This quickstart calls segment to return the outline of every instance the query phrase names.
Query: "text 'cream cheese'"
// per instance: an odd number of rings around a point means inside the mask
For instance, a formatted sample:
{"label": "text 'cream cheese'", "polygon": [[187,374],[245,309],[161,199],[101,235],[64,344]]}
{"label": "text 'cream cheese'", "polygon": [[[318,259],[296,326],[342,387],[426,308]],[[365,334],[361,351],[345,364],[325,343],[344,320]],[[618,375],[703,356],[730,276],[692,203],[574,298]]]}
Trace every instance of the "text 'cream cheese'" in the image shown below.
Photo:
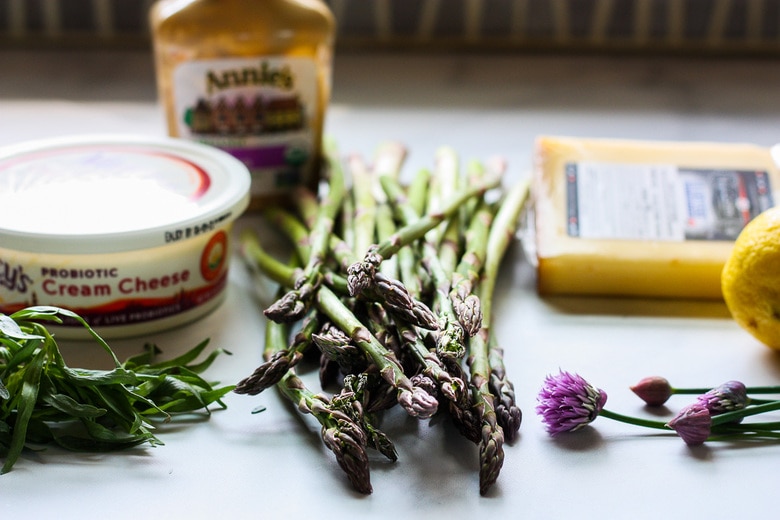
{"label": "text 'cream cheese'", "polygon": [[[154,332],[194,320],[217,307],[224,297],[230,258],[230,230],[233,222],[246,208],[249,201],[250,173],[242,163],[226,153],[209,146],[171,138],[153,139],[136,136],[78,136],[17,144],[0,148],[0,313],[9,314],[31,305],[52,305],[75,311],[104,337],[122,337]],[[84,333],[81,327],[64,325],[57,335],[76,338]]]}

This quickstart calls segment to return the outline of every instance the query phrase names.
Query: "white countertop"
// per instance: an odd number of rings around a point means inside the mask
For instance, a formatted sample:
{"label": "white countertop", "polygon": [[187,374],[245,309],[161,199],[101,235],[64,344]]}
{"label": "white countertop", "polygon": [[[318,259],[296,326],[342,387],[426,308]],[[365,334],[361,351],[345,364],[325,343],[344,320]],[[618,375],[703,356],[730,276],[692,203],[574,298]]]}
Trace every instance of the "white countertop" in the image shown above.
{"label": "white countertop", "polygon": [[[542,300],[535,292],[534,271],[514,243],[504,263],[496,301],[496,328],[524,416],[518,442],[506,447],[504,467],[497,483],[486,498],[478,494],[477,449],[439,419],[421,422],[391,413],[382,424],[398,448],[399,460],[391,465],[377,455],[372,457],[372,496],[354,493],[310,421],[302,420],[274,390],[252,397],[230,394],[227,409],[215,412],[208,421],[177,422],[159,430],[165,446],[108,454],[73,454],[53,448],[23,455],[11,472],[0,477],[0,513],[4,517],[51,518],[315,518],[417,518],[448,515],[460,518],[756,518],[776,514],[776,465],[780,444],[744,446],[714,443],[691,450],[680,439],[601,419],[579,434],[552,440],[533,411],[544,376],[560,368],[579,373],[609,394],[608,408],[630,414],[647,413],[627,387],[646,375],[663,375],[677,386],[707,386],[735,378],[756,386],[779,383],[780,358],[731,322],[723,304],[558,298]],[[337,57],[332,106],[326,126],[344,151],[370,155],[381,140],[399,139],[410,147],[407,169],[431,165],[436,147],[451,144],[465,159],[505,155],[514,179],[527,174],[533,139],[537,134],[749,142],[768,146],[780,140],[780,69],[774,61],[727,61],[638,57],[394,54]],[[64,134],[122,132],[164,135],[162,118],[156,104],[151,59],[145,52],[100,53],[1,51],[0,66],[0,144]],[[197,324],[146,338],[111,342],[121,359],[139,350],[143,341],[154,341],[170,356],[189,348],[204,338],[234,354],[218,358],[207,376],[231,384],[249,374],[260,363],[264,325],[243,264],[233,263],[226,303]],[[69,344],[65,347],[71,366],[94,363],[95,348]],[[255,217],[244,217],[238,227],[255,225]],[[251,414],[258,405],[267,407],[264,413]]]}

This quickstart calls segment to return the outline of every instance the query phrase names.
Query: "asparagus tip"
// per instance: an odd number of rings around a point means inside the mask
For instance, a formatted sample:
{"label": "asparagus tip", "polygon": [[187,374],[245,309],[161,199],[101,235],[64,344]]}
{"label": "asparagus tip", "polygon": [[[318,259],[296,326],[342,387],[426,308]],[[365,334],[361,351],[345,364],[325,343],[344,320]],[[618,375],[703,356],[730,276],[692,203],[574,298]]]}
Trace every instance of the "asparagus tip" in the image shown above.
{"label": "asparagus tip", "polygon": [[482,430],[482,441],[480,444],[480,470],[479,474],[480,488],[480,493],[482,496],[486,495],[491,486],[497,481],[500,472],[503,465],[504,457],[503,442],[504,444],[504,435],[501,426],[496,424],[484,423]]}
{"label": "asparagus tip", "polygon": [[421,387],[413,386],[411,390],[403,388],[398,391],[398,403],[412,416],[421,419],[427,419],[433,416],[438,409],[438,400],[433,396]]}

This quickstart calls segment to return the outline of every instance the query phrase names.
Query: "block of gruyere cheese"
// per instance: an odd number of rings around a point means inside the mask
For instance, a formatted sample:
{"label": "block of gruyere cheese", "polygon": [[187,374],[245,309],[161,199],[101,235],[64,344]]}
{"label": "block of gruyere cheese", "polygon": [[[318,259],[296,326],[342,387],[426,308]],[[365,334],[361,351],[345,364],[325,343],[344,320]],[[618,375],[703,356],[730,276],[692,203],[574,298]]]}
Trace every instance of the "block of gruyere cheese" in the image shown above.
{"label": "block of gruyere cheese", "polygon": [[726,143],[637,141],[541,136],[536,140],[532,181],[533,227],[538,290],[541,295],[564,294],[715,299],[721,299],[720,274],[736,237],[747,222],[762,211],[774,205],[780,195],[780,174],[768,148],[748,144]]}

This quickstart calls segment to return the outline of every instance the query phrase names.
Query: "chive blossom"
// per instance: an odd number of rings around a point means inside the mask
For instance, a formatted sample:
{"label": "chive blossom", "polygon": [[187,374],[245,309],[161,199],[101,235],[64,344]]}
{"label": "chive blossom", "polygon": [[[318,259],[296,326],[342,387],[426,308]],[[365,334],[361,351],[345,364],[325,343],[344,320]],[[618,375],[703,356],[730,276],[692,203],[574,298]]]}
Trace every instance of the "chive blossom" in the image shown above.
{"label": "chive blossom", "polygon": [[712,417],[706,405],[701,402],[697,401],[684,408],[672,419],[665,425],[675,430],[685,443],[691,446],[703,444],[710,435],[712,427]]}
{"label": "chive blossom", "polygon": [[607,399],[607,394],[603,391],[590,384],[581,376],[560,370],[559,375],[547,375],[545,383],[538,396],[538,405],[535,411],[540,415],[548,433],[553,436],[565,432],[576,431],[595,420],[602,410]]}

